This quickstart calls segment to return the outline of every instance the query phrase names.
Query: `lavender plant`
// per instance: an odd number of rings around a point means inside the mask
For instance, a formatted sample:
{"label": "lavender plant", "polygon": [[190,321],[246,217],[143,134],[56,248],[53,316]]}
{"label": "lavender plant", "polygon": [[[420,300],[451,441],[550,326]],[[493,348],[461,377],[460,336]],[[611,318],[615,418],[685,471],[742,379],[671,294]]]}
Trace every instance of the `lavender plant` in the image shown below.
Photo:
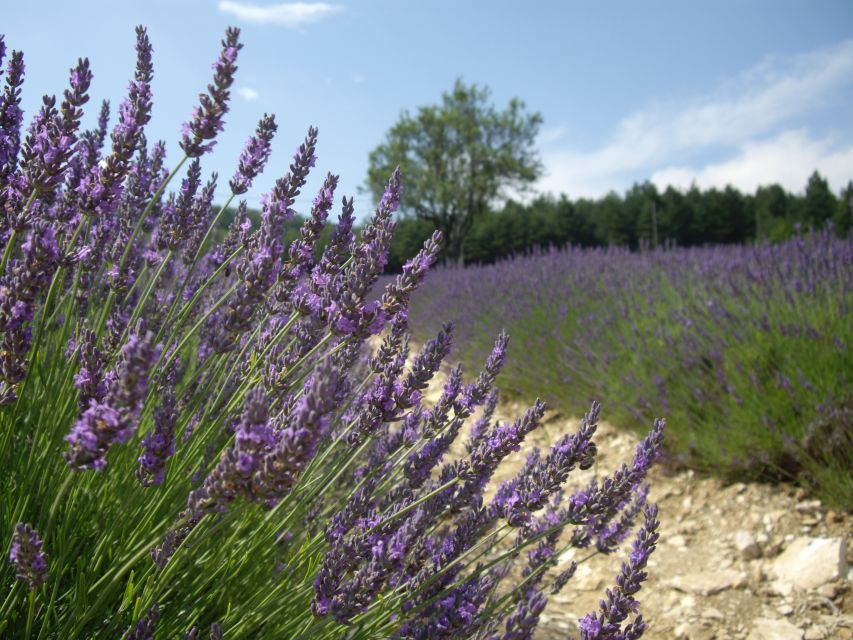
{"label": "lavender plant", "polygon": [[571,546],[612,554],[643,512],[634,547],[602,609],[583,618],[580,633],[585,638],[639,638],[645,628],[635,599],[658,534],[644,479],[662,447],[663,423],[658,420],[630,463],[604,478],[570,490],[566,484],[574,468],[588,468],[595,458],[596,403],[574,435],[568,434],[497,488],[494,471],[542,423],[545,407],[539,400],[514,424],[496,420],[497,378],[507,359],[508,334],[500,333],[480,373],[467,382],[460,366],[448,374],[440,400],[430,407],[422,397],[451,351],[452,329],[448,324],[411,355],[408,320],[409,301],[435,259],[442,239],[436,234],[377,297],[372,294],[387,258],[403,181],[397,171],[360,234],[353,233],[354,202],[344,197],[331,241],[317,257],[316,241],[335,208],[337,176],[327,173],[297,239],[285,247],[282,230],[317,161],[318,131],[312,127],[264,202],[261,225],[253,229],[241,202],[231,229],[220,234],[218,222],[233,199],[247,192],[268,163],[276,121],[265,114],[240,156],[223,206],[214,206],[216,175],[205,178],[203,163],[224,123],[240,49],[239,30],[228,29],[214,67],[214,78],[181,134],[182,157],[169,168],[162,142],[149,145],[144,133],[152,107],[153,51],[145,28],[136,29],[137,68],[110,131],[108,103],[103,103],[94,129],[80,131],[93,73],[84,59],[75,66],[60,106],[48,96],[25,134],[19,105],[24,68],[22,53],[11,53],[0,98],[0,233],[3,239],[0,279],[0,540],[5,540],[7,561],[0,564],[0,636],[7,638],[359,638],[530,638],[551,593],[564,587],[577,565],[560,567],[561,552]]}
{"label": "lavender plant", "polygon": [[586,250],[570,248],[517,257],[491,266],[437,269],[413,304],[412,323],[420,337],[438,329],[437,313],[454,322],[465,362],[478,362],[491,348],[482,333],[506,328],[513,334],[518,354],[501,378],[507,390],[529,398],[540,394],[565,413],[581,414],[591,398],[611,398],[609,415],[616,425],[641,428],[661,404],[674,424],[667,442],[670,460],[737,479],[796,479],[829,502],[848,509],[853,503],[853,301],[853,237],[838,238],[830,228],[804,233],[785,243],[632,252],[619,248]]}

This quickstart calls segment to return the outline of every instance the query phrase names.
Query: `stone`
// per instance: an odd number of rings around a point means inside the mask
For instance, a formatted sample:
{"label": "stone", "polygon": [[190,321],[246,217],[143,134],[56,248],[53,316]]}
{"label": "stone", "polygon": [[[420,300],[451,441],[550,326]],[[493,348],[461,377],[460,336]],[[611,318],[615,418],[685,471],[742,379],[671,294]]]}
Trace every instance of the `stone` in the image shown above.
{"label": "stone", "polygon": [[822,585],[817,589],[817,593],[821,596],[827,598],[831,600],[835,599],[842,590],[841,586],[836,583],[828,583],[823,585]]}
{"label": "stone", "polygon": [[787,603],[783,603],[777,607],[777,611],[782,615],[786,617],[791,616],[794,611],[793,607]]}
{"label": "stone", "polygon": [[713,607],[705,607],[701,613],[701,616],[703,619],[716,621],[724,619],[724,614],[719,610]]}
{"label": "stone", "polygon": [[776,619],[760,618],[754,620],[752,629],[746,640],[803,640],[803,631],[786,620]]}
{"label": "stone", "polygon": [[804,640],[823,640],[826,636],[826,630],[824,627],[817,625],[813,625],[806,629],[804,636]]}
{"label": "stone", "polygon": [[820,510],[821,506],[821,502],[818,500],[810,500],[801,502],[796,506],[796,511],[803,513],[812,513]]}
{"label": "stone", "polygon": [[789,583],[795,588],[801,590],[813,590],[830,581],[847,578],[846,545],[842,538],[815,538],[801,537],[793,540],[779,557],[772,563],[772,570],[780,581]]}
{"label": "stone", "polygon": [[677,549],[681,549],[686,548],[687,544],[686,538],[682,535],[676,534],[665,538],[666,543],[673,547]]}
{"label": "stone", "polygon": [[669,585],[680,591],[705,596],[713,595],[732,588],[746,585],[746,575],[737,571],[728,569],[717,571],[707,571],[677,576],[668,581]]}
{"label": "stone", "polygon": [[769,589],[772,594],[778,595],[783,597],[787,597],[793,594],[794,588],[790,582],[779,580],[774,580],[769,584]]}
{"label": "stone", "polygon": [[733,540],[735,548],[742,559],[749,561],[761,557],[761,548],[756,539],[752,534],[746,531],[739,531],[734,534]]}

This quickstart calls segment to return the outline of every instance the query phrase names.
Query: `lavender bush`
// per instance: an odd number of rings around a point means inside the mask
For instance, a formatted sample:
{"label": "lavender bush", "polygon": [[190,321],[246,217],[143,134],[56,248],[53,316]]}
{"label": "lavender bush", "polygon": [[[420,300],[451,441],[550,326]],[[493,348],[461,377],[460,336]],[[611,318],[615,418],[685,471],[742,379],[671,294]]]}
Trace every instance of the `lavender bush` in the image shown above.
{"label": "lavender bush", "polygon": [[618,426],[641,426],[660,405],[672,419],[667,447],[674,461],[741,479],[793,478],[816,490],[827,501],[849,509],[853,501],[853,238],[839,239],[831,229],[806,233],[786,243],[630,252],[622,248],[553,250],[469,269],[439,268],[427,281],[411,312],[417,336],[435,330],[437,313],[454,320],[465,361],[476,362],[490,349],[483,336],[504,326],[513,334],[517,356],[502,376],[503,385],[527,398],[540,394],[568,415],[582,412],[590,398],[609,398],[609,416]]}
{"label": "lavender bush", "polygon": [[[325,176],[298,238],[285,247],[282,232],[316,162],[317,131],[312,127],[264,202],[261,224],[253,229],[242,201],[228,232],[219,233],[219,221],[234,198],[249,191],[269,161],[276,120],[264,114],[240,157],[224,204],[213,206],[218,176],[206,176],[202,165],[223,126],[241,46],[237,29],[227,30],[210,84],[180,134],[183,156],[170,168],[162,141],[151,145],[144,133],[152,108],[153,55],[147,31],[136,30],[137,65],[127,95],[113,115],[105,102],[92,129],[82,127],[93,76],[87,60],[77,62],[62,98],[47,97],[25,130],[19,104],[25,64],[19,51],[8,55],[0,98],[0,219],[0,530],[8,561],[0,563],[0,637],[17,638],[530,638],[550,594],[564,588],[577,566],[559,567],[560,552],[571,546],[612,554],[637,524],[632,550],[600,608],[581,619],[581,638],[639,638],[645,628],[636,599],[660,526],[643,481],[662,446],[663,422],[657,421],[629,464],[589,484],[566,490],[570,472],[593,464],[599,407],[595,403],[575,434],[567,434],[545,453],[533,452],[515,477],[496,488],[491,480],[496,469],[542,421],[545,406],[539,400],[514,424],[495,420],[496,378],[504,365],[509,336],[501,332],[480,373],[467,382],[460,367],[449,374],[438,402],[428,407],[422,395],[450,353],[452,328],[445,325],[414,354],[409,351],[408,304],[439,250],[440,236],[432,238],[375,300],[370,294],[386,262],[402,185],[398,172],[391,176],[384,196],[358,236],[353,233],[353,200],[344,197],[330,243],[315,260],[316,241],[335,210],[337,175]],[[0,63],[7,55],[0,37]]]}

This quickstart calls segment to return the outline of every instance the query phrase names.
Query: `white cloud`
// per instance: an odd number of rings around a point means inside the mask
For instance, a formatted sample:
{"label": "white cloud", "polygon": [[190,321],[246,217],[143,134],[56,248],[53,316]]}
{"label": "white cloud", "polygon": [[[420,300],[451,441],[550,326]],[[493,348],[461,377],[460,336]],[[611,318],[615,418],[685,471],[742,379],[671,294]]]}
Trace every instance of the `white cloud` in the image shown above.
{"label": "white cloud", "polygon": [[253,101],[259,98],[259,93],[257,90],[247,87],[239,87],[236,91],[239,96],[245,100],[249,102]]}
{"label": "white cloud", "polygon": [[672,185],[686,190],[693,182],[702,189],[731,185],[743,191],[753,192],[758,186],[779,183],[790,192],[802,192],[810,175],[816,168],[837,192],[853,177],[853,143],[845,146],[833,145],[829,140],[812,138],[804,129],[786,131],[767,139],[744,143],[732,158],[698,168],[683,166],[669,166],[655,172],[650,179],[661,187]]}
{"label": "white cloud", "polygon": [[560,126],[545,129],[538,134],[538,139],[541,144],[547,145],[555,143],[564,137],[567,131],[566,127]]}
{"label": "white cloud", "polygon": [[365,76],[361,74],[357,73],[353,73],[352,75],[351,73],[351,81],[355,84],[361,84],[365,82],[366,80]]}
{"label": "white cloud", "polygon": [[218,6],[220,11],[234,15],[239,20],[261,24],[268,24],[290,28],[298,28],[304,25],[314,23],[341,11],[344,7],[323,2],[297,2],[266,5],[258,5],[228,0],[221,0]]}
{"label": "white cloud", "polygon": [[[704,152],[733,152],[738,155],[718,166],[735,166],[739,158],[748,156],[753,167],[762,158],[769,159],[760,142],[761,137],[778,136],[782,126],[794,119],[804,117],[831,102],[833,92],[850,85],[853,78],[853,39],[832,47],[787,58],[769,58],[759,65],[728,81],[709,94],[681,103],[658,104],[627,115],[619,122],[615,132],[604,145],[587,151],[563,148],[542,154],[547,173],[538,186],[543,191],[566,192],[573,196],[598,196],[613,188],[620,189],[628,186],[639,173],[643,179],[652,175],[681,177],[682,165]],[[808,143],[813,153],[820,155],[819,148],[828,153],[827,143],[810,139],[801,131],[797,141]],[[791,145],[795,138],[789,136],[776,142]],[[718,175],[708,167],[707,177]]]}

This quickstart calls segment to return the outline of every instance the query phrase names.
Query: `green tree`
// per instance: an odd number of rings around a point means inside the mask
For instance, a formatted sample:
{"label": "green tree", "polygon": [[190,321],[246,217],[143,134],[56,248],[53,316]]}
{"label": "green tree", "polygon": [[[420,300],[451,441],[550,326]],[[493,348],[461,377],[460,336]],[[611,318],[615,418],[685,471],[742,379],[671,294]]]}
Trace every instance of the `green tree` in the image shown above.
{"label": "green tree", "polygon": [[853,181],[848,181],[848,184],[842,192],[837,205],[833,220],[837,231],[840,236],[845,237],[850,233],[853,228]]}
{"label": "green tree", "polygon": [[807,184],[804,198],[801,203],[801,219],[806,224],[818,228],[822,227],[826,220],[831,219],[837,207],[837,201],[826,180],[815,170],[810,177]]}
{"label": "green tree", "polygon": [[443,94],[441,104],[420,107],[415,115],[403,112],[399,120],[388,132],[385,139],[369,156],[368,187],[377,199],[381,196],[388,176],[398,165],[404,173],[405,184],[401,206],[402,211],[428,221],[445,235],[445,259],[462,262],[463,258],[463,243],[476,218],[486,211],[509,189],[523,191],[542,174],[542,166],[533,143],[543,119],[538,113],[528,113],[523,102],[514,97],[503,111],[491,105],[489,89],[457,80],[452,90]]}

